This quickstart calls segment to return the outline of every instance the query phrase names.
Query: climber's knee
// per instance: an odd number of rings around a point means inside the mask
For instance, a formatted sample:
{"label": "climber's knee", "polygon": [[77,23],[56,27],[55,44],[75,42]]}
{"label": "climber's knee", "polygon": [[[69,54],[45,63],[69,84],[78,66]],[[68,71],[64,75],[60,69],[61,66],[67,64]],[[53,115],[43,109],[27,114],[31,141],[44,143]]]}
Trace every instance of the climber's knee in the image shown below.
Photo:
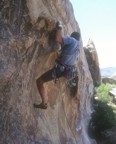
{"label": "climber's knee", "polygon": [[37,79],[36,82],[37,86],[39,87],[44,84],[44,82],[41,78],[41,77]]}

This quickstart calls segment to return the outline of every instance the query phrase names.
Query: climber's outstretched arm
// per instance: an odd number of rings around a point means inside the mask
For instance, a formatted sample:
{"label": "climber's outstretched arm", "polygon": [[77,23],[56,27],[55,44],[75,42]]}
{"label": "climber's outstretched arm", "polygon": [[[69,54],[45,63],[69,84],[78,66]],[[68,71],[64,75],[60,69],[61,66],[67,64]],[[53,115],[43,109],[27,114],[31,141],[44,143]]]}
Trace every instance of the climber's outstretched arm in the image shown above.
{"label": "climber's outstretched arm", "polygon": [[60,44],[62,45],[63,44],[62,35],[62,26],[61,22],[58,21],[56,24],[56,36],[55,41]]}

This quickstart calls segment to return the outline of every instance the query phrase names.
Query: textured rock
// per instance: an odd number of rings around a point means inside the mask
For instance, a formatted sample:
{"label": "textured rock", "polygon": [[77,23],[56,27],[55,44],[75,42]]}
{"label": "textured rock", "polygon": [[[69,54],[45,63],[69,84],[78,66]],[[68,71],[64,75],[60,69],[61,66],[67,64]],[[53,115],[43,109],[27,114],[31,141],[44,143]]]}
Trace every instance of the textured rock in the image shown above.
{"label": "textured rock", "polygon": [[116,96],[116,88],[112,88],[109,92],[112,96]]}
{"label": "textured rock", "polygon": [[102,82],[105,84],[108,83],[112,84],[116,84],[116,80],[112,78],[104,77],[106,78],[102,78]]}
{"label": "textured rock", "polygon": [[64,25],[64,29],[63,33],[68,35],[74,30],[79,31],[78,25],[74,17],[72,7],[69,0],[8,0],[1,0],[0,3],[0,143],[3,144],[68,144],[88,144],[92,143],[91,139],[88,137],[87,130],[88,125],[90,118],[92,108],[91,107],[91,102],[93,94],[93,82],[88,67],[84,52],[81,45],[81,52],[80,59],[78,63],[79,77],[78,87],[78,91],[76,97],[72,97],[70,94],[70,91],[66,84],[66,80],[62,78],[55,84],[52,82],[46,84],[46,88],[48,92],[49,98],[48,110],[39,110],[33,108],[33,103],[40,102],[40,97],[37,90],[36,83],[35,85],[36,78],[53,66],[57,53],[53,52],[53,46],[55,45],[53,37],[55,24],[56,20],[61,20]]}
{"label": "textured rock", "polygon": [[90,72],[94,83],[94,86],[99,86],[101,83],[101,77],[99,65],[99,61],[96,49],[94,44],[92,40],[90,38],[88,42],[88,43],[84,50],[86,55],[87,60],[89,67]]}

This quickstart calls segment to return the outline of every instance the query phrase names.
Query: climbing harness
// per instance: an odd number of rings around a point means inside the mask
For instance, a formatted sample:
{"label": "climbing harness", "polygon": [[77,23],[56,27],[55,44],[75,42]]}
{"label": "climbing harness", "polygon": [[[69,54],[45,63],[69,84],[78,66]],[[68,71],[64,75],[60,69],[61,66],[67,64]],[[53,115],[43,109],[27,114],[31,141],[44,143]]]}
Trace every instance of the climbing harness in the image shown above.
{"label": "climbing harness", "polygon": [[54,78],[55,82],[55,84],[58,80],[57,76],[58,77],[61,76],[63,74],[65,67],[62,65],[56,62],[55,63],[53,70],[52,77]]}
{"label": "climbing harness", "polygon": [[58,79],[56,78],[62,75],[63,76],[67,79],[69,87],[76,87],[77,83],[75,78],[78,76],[77,67],[75,65],[73,66],[64,65],[56,61],[53,70],[54,68],[52,75],[53,79],[54,77],[55,83],[56,83]]}

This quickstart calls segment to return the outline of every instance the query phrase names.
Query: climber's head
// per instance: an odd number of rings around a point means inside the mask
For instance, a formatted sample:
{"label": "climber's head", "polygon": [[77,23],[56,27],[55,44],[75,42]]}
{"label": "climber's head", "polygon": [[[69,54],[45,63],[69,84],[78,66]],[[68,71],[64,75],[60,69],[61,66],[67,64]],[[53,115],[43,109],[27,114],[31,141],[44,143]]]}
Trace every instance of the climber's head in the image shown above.
{"label": "climber's head", "polygon": [[71,35],[71,37],[75,38],[77,40],[81,39],[80,38],[80,33],[76,32],[73,32]]}

